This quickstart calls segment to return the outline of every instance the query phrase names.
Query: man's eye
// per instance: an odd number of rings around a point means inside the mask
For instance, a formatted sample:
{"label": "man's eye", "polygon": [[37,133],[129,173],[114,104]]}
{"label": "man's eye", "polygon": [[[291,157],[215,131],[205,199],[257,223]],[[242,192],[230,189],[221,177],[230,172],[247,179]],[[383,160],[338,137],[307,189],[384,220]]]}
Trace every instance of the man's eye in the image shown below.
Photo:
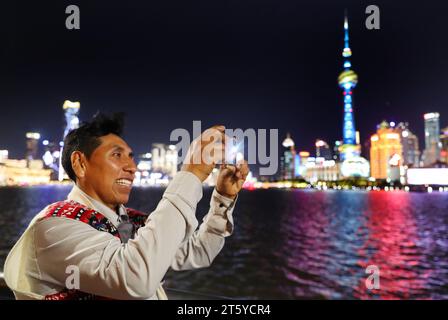
{"label": "man's eye", "polygon": [[117,152],[116,152],[112,154],[114,155],[112,156],[117,157],[121,157],[121,153]]}

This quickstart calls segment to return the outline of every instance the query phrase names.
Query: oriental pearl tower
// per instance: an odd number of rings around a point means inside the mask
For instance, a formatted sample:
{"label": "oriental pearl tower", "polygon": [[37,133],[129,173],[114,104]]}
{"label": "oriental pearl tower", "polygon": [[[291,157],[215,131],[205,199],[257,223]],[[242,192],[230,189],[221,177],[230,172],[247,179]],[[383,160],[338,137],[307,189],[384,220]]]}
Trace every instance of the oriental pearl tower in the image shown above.
{"label": "oriental pearl tower", "polygon": [[342,160],[347,160],[360,155],[361,151],[361,147],[359,143],[359,138],[357,136],[354,118],[353,105],[353,97],[352,99],[353,90],[356,86],[358,82],[358,75],[350,68],[352,67],[350,59],[352,52],[349,45],[349,28],[347,16],[345,12],[344,27],[344,48],[342,53],[343,59],[343,65],[344,69],[338,77],[338,81],[340,88],[343,90],[344,100],[343,136],[343,143],[339,149]]}

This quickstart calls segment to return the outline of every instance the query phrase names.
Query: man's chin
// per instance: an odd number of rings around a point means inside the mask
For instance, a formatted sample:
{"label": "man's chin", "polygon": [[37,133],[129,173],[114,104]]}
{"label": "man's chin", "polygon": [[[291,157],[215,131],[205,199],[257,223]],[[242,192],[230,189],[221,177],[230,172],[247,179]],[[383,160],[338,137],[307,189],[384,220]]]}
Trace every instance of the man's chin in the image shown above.
{"label": "man's chin", "polygon": [[115,197],[113,199],[114,207],[122,205],[126,205],[128,203],[129,199],[129,194],[128,196],[124,195],[115,195]]}
{"label": "man's chin", "polygon": [[128,203],[129,199],[129,195],[127,196],[121,197],[119,200],[119,204],[122,205],[126,205]]}

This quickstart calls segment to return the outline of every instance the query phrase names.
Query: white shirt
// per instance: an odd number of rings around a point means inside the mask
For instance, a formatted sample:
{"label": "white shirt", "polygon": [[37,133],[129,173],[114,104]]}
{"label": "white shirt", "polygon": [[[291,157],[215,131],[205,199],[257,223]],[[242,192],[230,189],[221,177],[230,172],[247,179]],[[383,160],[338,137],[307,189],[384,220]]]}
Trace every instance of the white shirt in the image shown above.
{"label": "white shirt", "polygon": [[[223,247],[225,238],[233,232],[233,221],[232,214],[235,201],[220,195],[214,189],[210,203],[210,209],[199,228],[195,213],[197,204],[202,197],[202,185],[199,179],[192,173],[182,171],[177,173],[165,191],[163,196],[157,207],[149,216],[144,227],[140,228],[134,238],[124,244],[116,237],[106,232],[99,231],[82,222],[62,217],[53,217],[42,219],[46,208],[37,215],[7,257],[4,269],[5,281],[18,299],[42,299],[47,295],[62,291],[70,274],[65,272],[72,266],[79,268],[79,290],[115,299],[162,299],[166,298],[160,283],[168,269],[185,270],[209,266]],[[90,197],[75,186],[67,197],[101,213],[116,227],[119,222],[119,217],[116,212]],[[124,214],[126,210],[122,205],[119,209],[120,214]]]}

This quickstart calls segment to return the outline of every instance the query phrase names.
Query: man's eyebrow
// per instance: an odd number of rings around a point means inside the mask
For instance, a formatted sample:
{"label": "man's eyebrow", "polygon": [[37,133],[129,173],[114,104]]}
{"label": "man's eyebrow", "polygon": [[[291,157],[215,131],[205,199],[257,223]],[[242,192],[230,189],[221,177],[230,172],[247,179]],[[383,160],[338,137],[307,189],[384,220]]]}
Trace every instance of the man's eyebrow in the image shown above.
{"label": "man's eyebrow", "polygon": [[[123,147],[119,145],[113,145],[112,148],[113,151],[119,151],[124,152],[126,149]],[[134,156],[134,152],[131,150],[130,149],[129,154],[130,156]]]}
{"label": "man's eyebrow", "polygon": [[114,151],[124,151],[125,149],[121,146],[117,145],[113,145],[112,148]]}

